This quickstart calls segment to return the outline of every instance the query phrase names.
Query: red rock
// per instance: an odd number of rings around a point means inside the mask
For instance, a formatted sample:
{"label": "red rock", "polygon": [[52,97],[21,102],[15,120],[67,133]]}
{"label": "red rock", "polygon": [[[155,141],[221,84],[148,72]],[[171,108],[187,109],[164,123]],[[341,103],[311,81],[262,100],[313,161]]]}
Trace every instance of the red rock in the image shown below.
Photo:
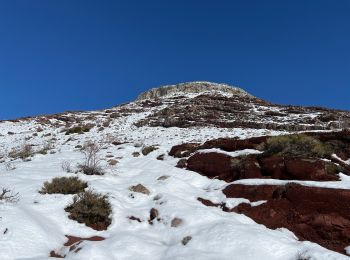
{"label": "red rock", "polygon": [[205,149],[216,148],[221,149],[225,151],[235,151],[247,149],[257,149],[258,147],[266,142],[267,138],[266,136],[261,136],[263,137],[256,137],[245,139],[223,138],[216,139],[205,142],[201,147],[201,149]]}
{"label": "red rock", "polygon": [[197,153],[190,157],[187,162],[187,168],[190,170],[195,171],[209,178],[217,178],[228,181],[232,181],[235,179],[232,172],[231,167],[231,157],[228,155],[220,153],[211,152],[209,153]]}
{"label": "red rock", "polygon": [[273,197],[274,192],[279,188],[283,187],[284,186],[272,185],[251,185],[235,184],[231,184],[226,187],[223,191],[223,193],[227,196],[225,197],[234,198],[245,198],[253,202],[257,201],[264,200],[272,199]]}
{"label": "red rock", "polygon": [[201,144],[195,143],[187,143],[178,145],[172,147],[169,153],[170,156],[173,156],[179,158],[186,157],[190,155],[191,153],[195,152],[200,145]]}
{"label": "red rock", "polygon": [[[74,252],[76,253],[81,250],[81,247],[78,246],[84,241],[102,241],[106,239],[103,237],[97,236],[93,236],[88,238],[84,238],[73,236],[67,235],[65,236],[69,239],[68,240],[64,245],[64,247],[68,247],[68,251],[70,252]],[[67,256],[65,255],[61,255],[55,251],[51,251],[50,253],[50,257],[59,258],[64,258]],[[59,251],[65,252],[67,251],[63,248]]]}
{"label": "red rock", "polygon": [[[340,178],[334,173],[330,172],[330,168],[333,164],[322,160],[316,159],[291,158],[286,158],[285,163],[286,171],[290,179],[301,180],[327,181],[336,181]],[[338,171],[335,172],[338,173]]]}
{"label": "red rock", "polygon": [[341,253],[345,253],[344,248],[350,245],[350,208],[347,202],[350,201],[350,190],[334,189],[302,186],[297,184],[288,184],[284,186],[264,185],[261,186],[239,185],[232,184],[227,187],[224,192],[227,197],[247,198],[251,201],[262,200],[267,200],[267,202],[253,207],[246,203],[241,204],[231,211],[245,214],[257,222],[273,229],[284,227],[290,230],[300,239],[314,242],[324,247]]}

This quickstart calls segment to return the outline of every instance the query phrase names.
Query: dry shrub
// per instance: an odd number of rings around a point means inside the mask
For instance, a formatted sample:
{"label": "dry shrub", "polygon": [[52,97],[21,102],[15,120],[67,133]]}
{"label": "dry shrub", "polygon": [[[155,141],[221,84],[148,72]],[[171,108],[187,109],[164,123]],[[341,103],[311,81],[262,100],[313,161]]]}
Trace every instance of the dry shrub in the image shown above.
{"label": "dry shrub", "polygon": [[111,206],[108,200],[107,196],[99,194],[90,190],[74,196],[72,204],[64,209],[71,214],[68,216],[72,219],[98,230],[102,230],[107,229],[111,222],[110,215],[112,211]]}
{"label": "dry shrub", "polygon": [[329,157],[333,153],[332,148],[328,145],[321,142],[313,137],[301,134],[296,135],[290,135],[270,137],[267,141],[265,154],[287,155],[296,156],[321,157]]}
{"label": "dry shrub", "polygon": [[78,179],[77,177],[56,177],[50,182],[46,182],[44,183],[42,188],[39,192],[39,193],[44,194],[74,194],[82,192],[88,187],[87,183]]}
{"label": "dry shrub", "polygon": [[63,161],[61,165],[62,170],[68,173],[72,173],[73,171],[71,165],[72,164],[68,161]]}
{"label": "dry shrub", "polygon": [[21,147],[17,149],[13,148],[11,152],[9,153],[9,157],[13,158],[14,159],[19,159],[17,158],[23,159],[23,160],[28,158],[34,155],[34,151],[32,146],[33,145],[24,143]]}
{"label": "dry shrub", "polygon": [[66,131],[65,135],[76,134],[82,134],[86,132],[89,132],[90,131],[92,127],[90,125],[87,125],[83,126],[75,126],[67,130]]}
{"label": "dry shrub", "polygon": [[102,147],[96,142],[93,141],[89,141],[85,143],[81,149],[81,152],[84,154],[85,160],[83,164],[79,164],[78,167],[84,174],[89,175],[103,175],[104,173],[103,169],[100,165],[101,159],[99,155],[100,150],[101,151]]}
{"label": "dry shrub", "polygon": [[17,203],[19,200],[19,193],[16,193],[11,190],[6,188],[2,188],[2,191],[0,193],[0,202],[11,203]]}

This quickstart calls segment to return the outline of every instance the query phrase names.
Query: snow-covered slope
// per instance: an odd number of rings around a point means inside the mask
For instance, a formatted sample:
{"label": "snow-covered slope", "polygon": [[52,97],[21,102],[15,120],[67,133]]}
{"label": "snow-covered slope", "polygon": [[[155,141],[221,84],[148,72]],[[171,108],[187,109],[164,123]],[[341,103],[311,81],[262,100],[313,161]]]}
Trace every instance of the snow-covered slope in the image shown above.
{"label": "snow-covered slope", "polygon": [[[172,146],[186,142],[203,142],[213,138],[226,137],[246,138],[255,136],[283,134],[285,130],[221,127],[213,125],[189,127],[185,128],[156,126],[138,123],[174,104],[176,100],[168,97],[163,99],[142,100],[102,111],[82,112],[69,112],[56,115],[44,116],[0,122],[0,188],[5,187],[19,193],[20,199],[17,203],[8,203],[0,202],[0,259],[50,259],[50,252],[54,251],[71,259],[153,259],[305,259],[348,259],[345,255],[331,251],[311,242],[300,242],[290,231],[283,229],[272,230],[256,223],[251,219],[241,214],[224,212],[218,208],[205,206],[196,199],[201,196],[217,203],[224,202],[232,207],[243,201],[250,202],[244,199],[226,198],[221,190],[228,184],[224,181],[209,179],[194,172],[175,167],[179,160],[167,155]],[[97,192],[107,195],[112,207],[112,222],[106,231],[98,231],[70,219],[64,209],[72,201],[73,195],[51,194],[42,194],[38,192],[45,181],[61,176],[77,176],[88,183],[89,187]],[[74,170],[84,159],[79,147],[89,140],[97,141],[103,148],[99,154],[106,173],[102,176],[68,173],[62,169],[62,163],[69,163]],[[99,236],[106,239],[102,241],[84,241],[79,245],[81,249],[77,252],[70,251],[62,245],[67,241],[66,235],[84,238]],[[33,148],[35,155],[28,160],[9,158],[10,153],[20,149],[28,144]],[[150,191],[149,195],[133,192],[128,188],[141,183]],[[151,225],[148,220],[152,207],[159,211],[159,220]],[[83,133],[66,134],[68,129],[80,126],[90,129]],[[158,149],[146,155],[142,155],[142,148],[155,145]],[[350,188],[350,182],[345,176],[343,181],[337,184],[344,188]],[[182,219],[180,226],[172,227],[171,223],[174,218]],[[183,93],[185,101],[193,100],[194,96],[189,93]],[[107,162],[112,159],[119,162],[115,165],[111,165]],[[188,236],[188,242],[185,246],[182,240]],[[47,150],[47,154],[39,154],[43,149]],[[141,221],[130,220],[131,215]],[[236,154],[258,152],[253,150]],[[140,156],[134,158],[135,152],[139,152]],[[163,160],[156,159],[163,154]]]}

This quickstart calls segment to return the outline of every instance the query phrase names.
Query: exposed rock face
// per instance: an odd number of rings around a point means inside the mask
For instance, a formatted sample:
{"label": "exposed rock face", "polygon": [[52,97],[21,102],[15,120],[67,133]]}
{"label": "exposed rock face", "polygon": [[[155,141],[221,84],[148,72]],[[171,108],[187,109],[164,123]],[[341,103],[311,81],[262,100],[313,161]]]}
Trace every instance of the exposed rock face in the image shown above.
{"label": "exposed rock face", "polygon": [[158,88],[154,88],[148,91],[141,94],[137,99],[138,101],[143,100],[150,99],[154,99],[166,96],[177,94],[199,93],[212,92],[210,93],[217,92],[226,93],[226,94],[242,96],[252,96],[242,89],[237,87],[230,86],[226,84],[221,84],[203,81],[204,82],[189,82],[172,85],[163,86]]}
{"label": "exposed rock face", "polygon": [[[190,156],[185,163],[183,158],[182,165],[188,169],[199,173],[210,178],[218,178],[230,182],[240,179],[255,178],[269,178],[285,180],[301,180],[324,181],[335,181],[339,180],[338,173],[341,172],[350,176],[350,166],[340,159],[333,157],[328,157],[328,161],[323,158],[312,158],[305,154],[297,155],[276,155],[267,153],[236,157],[232,157],[224,153],[210,152],[201,153],[202,149],[218,148],[224,151],[230,152],[247,149],[256,149],[263,150],[269,136],[262,136],[262,137],[252,138],[241,140],[225,138],[210,140],[201,145],[194,143],[183,144],[175,146],[171,149],[169,155],[180,158]],[[341,132],[315,133],[304,133],[314,138],[331,147],[332,151],[344,160],[350,159],[350,132],[346,130]]]}
{"label": "exposed rock face", "polygon": [[236,207],[233,211],[247,215],[259,223],[273,229],[284,227],[292,231],[299,239],[311,241],[319,244],[327,248],[341,253],[345,253],[344,248],[350,244],[350,208],[346,201],[350,201],[350,191],[348,190],[321,188],[303,186],[296,184],[288,184],[284,186],[263,185],[259,186],[239,185],[234,184],[229,186],[223,191],[227,197],[246,198],[251,201],[266,200],[268,202],[253,207],[249,204],[243,203]]}
{"label": "exposed rock face", "polygon": [[324,181],[334,181],[339,180],[338,174],[342,169],[333,163],[324,161],[319,159],[314,159],[294,157],[278,157],[280,156],[262,157],[259,155],[252,155],[241,157],[232,157],[226,154],[211,152],[213,153],[197,153],[189,158],[187,162],[187,168],[210,178],[216,178],[230,182],[241,179],[258,178],[271,178],[285,180],[301,180]]}
{"label": "exposed rock face", "polygon": [[141,96],[137,103],[145,108],[149,107],[149,102],[159,102],[162,104],[167,104],[165,108],[156,109],[154,113],[136,123],[136,126],[173,127],[179,127],[183,128],[194,127],[213,126],[223,128],[235,128],[239,127],[244,128],[281,130],[292,131],[321,130],[339,128],[340,123],[343,127],[350,126],[350,113],[345,111],[335,110],[316,107],[286,106],[273,104],[251,96],[239,90],[236,94],[231,94],[221,87],[221,91],[207,93],[204,89],[207,87],[198,87],[199,93],[194,97],[190,97],[183,95],[173,96],[167,93],[169,88],[174,93],[183,93],[180,86],[175,86],[155,89],[148,92]]}

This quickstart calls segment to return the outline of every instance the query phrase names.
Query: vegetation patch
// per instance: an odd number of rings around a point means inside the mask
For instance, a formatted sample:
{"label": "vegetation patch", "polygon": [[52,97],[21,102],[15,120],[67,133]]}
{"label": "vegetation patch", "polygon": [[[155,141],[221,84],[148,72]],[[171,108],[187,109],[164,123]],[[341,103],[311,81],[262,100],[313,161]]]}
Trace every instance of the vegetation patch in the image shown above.
{"label": "vegetation patch", "polygon": [[96,230],[106,230],[109,225],[110,225],[111,221],[110,215],[112,211],[111,206],[108,200],[107,196],[96,193],[90,190],[76,195],[74,196],[72,204],[65,208],[65,211],[70,213],[69,218],[85,224],[90,227]]}
{"label": "vegetation patch", "polygon": [[157,147],[153,146],[147,146],[143,148],[142,151],[141,151],[144,156],[145,156],[154,151],[158,149]]}
{"label": "vegetation patch", "polygon": [[78,165],[78,169],[87,175],[103,175],[104,173],[103,169],[100,165],[101,157],[100,159],[99,152],[100,152],[102,148],[97,142],[89,141],[85,143],[81,149],[81,152],[84,154],[85,160],[83,164]]}
{"label": "vegetation patch", "polygon": [[73,127],[67,130],[65,134],[67,135],[74,134],[82,134],[86,132],[89,132],[92,127],[90,126],[76,126],[74,127]]}
{"label": "vegetation patch", "polygon": [[265,154],[270,155],[279,155],[283,156],[287,155],[292,156],[303,156],[321,158],[325,157],[329,157],[333,152],[333,151],[330,145],[322,143],[322,142],[310,136],[299,134],[297,135],[291,135],[277,136],[271,137],[267,140]]}
{"label": "vegetation patch", "polygon": [[9,153],[9,157],[14,158],[12,159],[17,159],[19,158],[23,160],[28,158],[34,155],[34,151],[32,145],[28,144],[25,144],[18,149],[11,149],[13,150]]}
{"label": "vegetation patch", "polygon": [[42,188],[39,192],[39,193],[44,194],[74,194],[82,192],[88,187],[87,183],[78,179],[78,177],[56,177],[50,182],[46,182],[44,183]]}

